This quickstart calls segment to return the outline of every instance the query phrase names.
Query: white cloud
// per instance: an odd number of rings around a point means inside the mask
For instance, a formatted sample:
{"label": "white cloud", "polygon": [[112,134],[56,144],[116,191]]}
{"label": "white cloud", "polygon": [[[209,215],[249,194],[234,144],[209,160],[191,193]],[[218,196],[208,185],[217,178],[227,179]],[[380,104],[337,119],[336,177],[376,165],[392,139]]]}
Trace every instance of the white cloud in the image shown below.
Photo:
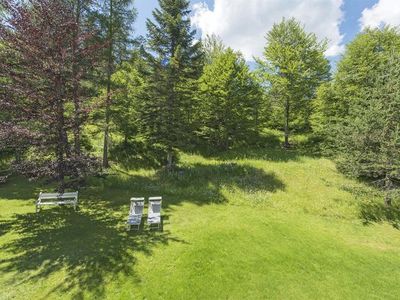
{"label": "white cloud", "polygon": [[399,0],[380,0],[371,8],[367,8],[363,10],[362,15],[360,19],[360,24],[362,29],[369,27],[379,27],[383,25],[391,25],[396,26],[400,25],[400,4]]}
{"label": "white cloud", "polygon": [[212,10],[204,3],[198,3],[193,6],[194,14],[192,18],[193,25],[202,31],[202,35],[213,34],[220,36],[227,45],[242,52],[247,60],[251,60],[253,56],[261,56],[264,47],[266,42],[265,37],[267,33],[271,28],[273,24],[281,21],[283,17],[287,18],[294,17],[305,25],[305,29],[310,32],[315,32],[320,39],[328,38],[329,42],[329,48],[326,53],[327,56],[334,56],[339,54],[343,51],[342,38],[339,28],[343,15],[341,8],[343,0],[225,0],[214,0],[214,9]]}

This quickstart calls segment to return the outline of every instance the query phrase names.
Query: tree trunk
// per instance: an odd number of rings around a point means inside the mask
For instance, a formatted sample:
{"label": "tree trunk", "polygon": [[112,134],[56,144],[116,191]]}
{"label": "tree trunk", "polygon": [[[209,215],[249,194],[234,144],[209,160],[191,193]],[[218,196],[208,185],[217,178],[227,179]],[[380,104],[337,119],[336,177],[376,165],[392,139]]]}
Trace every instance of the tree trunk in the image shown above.
{"label": "tree trunk", "polygon": [[386,174],[385,181],[385,195],[384,202],[385,206],[390,207],[391,207],[392,201],[391,196],[392,182],[389,174]]}
{"label": "tree trunk", "polygon": [[64,131],[65,127],[64,111],[63,102],[63,83],[61,79],[58,79],[57,81],[58,99],[56,99],[57,106],[56,107],[57,121],[56,119],[57,135],[57,141],[56,152],[57,166],[56,173],[57,171],[58,188],[58,192],[63,193],[65,188],[65,165],[64,154],[67,147],[65,138],[66,134]]}
{"label": "tree trunk", "polygon": [[290,131],[289,126],[289,121],[290,107],[289,100],[290,99],[286,98],[285,107],[285,121],[284,136],[285,140],[284,141],[284,146],[285,148],[289,148],[290,147],[289,138]]}
{"label": "tree trunk", "polygon": [[167,152],[167,170],[169,173],[172,172],[174,167],[173,152],[171,148],[169,148]]}
{"label": "tree trunk", "polygon": [[[79,70],[78,62],[74,60],[73,71],[73,91],[74,113],[75,113],[74,118],[74,125],[73,129],[74,141],[74,154],[79,157],[81,153],[81,143],[80,120],[80,116],[81,112],[80,110],[79,87],[78,68]],[[77,27],[74,36],[74,40],[73,49],[74,53],[76,53],[78,49],[79,45],[78,43],[78,39],[80,28],[81,3],[82,1],[78,0],[76,2],[76,21]],[[75,54],[75,59],[77,59],[76,56]]]}
{"label": "tree trunk", "polygon": [[113,60],[112,56],[113,52],[113,0],[110,0],[110,5],[108,33],[108,41],[109,45],[108,50],[108,56],[107,79],[107,94],[105,112],[105,124],[104,135],[103,158],[103,167],[108,169],[109,165],[108,157],[109,137],[109,130],[110,116],[111,94],[111,77],[113,69]]}

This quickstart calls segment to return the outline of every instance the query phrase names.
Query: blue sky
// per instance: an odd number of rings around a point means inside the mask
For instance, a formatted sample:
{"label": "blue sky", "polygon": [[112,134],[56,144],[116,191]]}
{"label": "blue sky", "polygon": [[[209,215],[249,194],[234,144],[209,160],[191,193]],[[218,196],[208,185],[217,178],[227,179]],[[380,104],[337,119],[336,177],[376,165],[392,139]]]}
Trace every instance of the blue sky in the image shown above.
{"label": "blue sky", "polygon": [[[285,17],[294,17],[303,23],[307,31],[315,32],[320,39],[325,38],[329,40],[329,48],[325,55],[334,63],[343,52],[347,43],[366,26],[376,27],[385,24],[400,25],[400,0],[192,0],[192,18],[194,25],[198,31],[199,36],[213,33],[219,35],[227,45],[242,52],[248,61],[261,54],[265,41],[264,36],[273,24]],[[135,5],[138,12],[138,16],[135,26],[136,34],[145,35],[146,31],[145,23],[147,18],[151,17],[151,12],[158,4],[158,0],[136,0]]]}

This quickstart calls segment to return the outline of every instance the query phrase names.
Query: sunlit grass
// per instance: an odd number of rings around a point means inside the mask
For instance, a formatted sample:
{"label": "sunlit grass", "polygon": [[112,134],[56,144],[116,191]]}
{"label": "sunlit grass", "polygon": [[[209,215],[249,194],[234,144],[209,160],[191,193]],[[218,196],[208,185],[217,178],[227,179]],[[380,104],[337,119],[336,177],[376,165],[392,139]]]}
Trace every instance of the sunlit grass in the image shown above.
{"label": "sunlit grass", "polygon": [[[330,160],[306,155],[299,151],[283,151],[277,144],[271,148],[244,149],[213,156],[182,154],[179,172],[169,175],[157,170],[128,170],[115,166],[107,178],[92,178],[80,192],[80,210],[76,213],[70,208],[45,208],[38,216],[34,212],[34,201],[39,191],[52,188],[38,182],[29,182],[20,178],[12,178],[10,182],[0,187],[0,299],[78,299],[82,298],[133,299],[266,299],[397,299],[400,294],[398,279],[400,275],[400,232],[391,225],[384,222],[365,224],[366,208],[363,204],[374,200],[367,187],[340,174]],[[162,232],[150,232],[146,226],[138,234],[126,232],[124,224],[129,208],[129,198],[133,196],[158,196],[164,196],[164,223]],[[354,192],[360,189],[367,191],[356,197]]]}

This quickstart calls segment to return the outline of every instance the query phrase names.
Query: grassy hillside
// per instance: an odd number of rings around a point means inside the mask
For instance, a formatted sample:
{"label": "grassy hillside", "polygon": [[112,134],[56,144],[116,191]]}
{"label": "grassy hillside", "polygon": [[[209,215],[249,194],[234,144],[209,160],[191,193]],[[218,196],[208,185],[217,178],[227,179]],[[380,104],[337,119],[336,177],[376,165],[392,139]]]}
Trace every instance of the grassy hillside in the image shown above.
{"label": "grassy hillside", "polygon": [[[153,170],[125,170],[116,166],[108,178],[92,178],[80,193],[80,210],[76,213],[70,208],[45,208],[37,216],[34,212],[34,201],[39,191],[52,188],[42,183],[15,178],[0,187],[0,299],[69,299],[96,298],[119,299],[241,299],[245,298],[256,299],[350,299],[398,299],[400,292],[400,233],[395,227],[399,218],[383,213],[370,188],[346,178],[336,171],[334,164],[327,159],[306,156],[296,151],[283,151],[278,148],[266,149],[249,149],[212,157],[182,154],[180,171],[173,175]],[[162,232],[150,232],[146,227],[140,233],[126,232],[124,224],[129,208],[129,197],[134,196],[157,196],[164,196],[164,227]],[[378,220],[388,218],[392,224]]]}

